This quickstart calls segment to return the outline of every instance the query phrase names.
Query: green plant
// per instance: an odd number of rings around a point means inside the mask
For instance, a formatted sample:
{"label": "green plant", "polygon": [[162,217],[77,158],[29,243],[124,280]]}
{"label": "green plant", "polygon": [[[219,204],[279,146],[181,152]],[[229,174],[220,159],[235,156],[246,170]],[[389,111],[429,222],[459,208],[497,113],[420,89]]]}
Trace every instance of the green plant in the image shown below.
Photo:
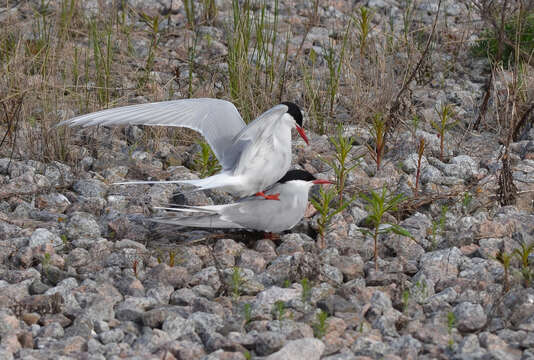
{"label": "green plant", "polygon": [[371,22],[374,14],[367,8],[363,6],[359,8],[359,17],[355,20],[357,24],[358,36],[359,43],[360,47],[360,58],[364,57],[368,39],[371,29]]}
{"label": "green plant", "polygon": [[51,260],[51,256],[49,252],[45,253],[41,262],[42,266],[42,269],[46,276],[48,277],[48,273]]}
{"label": "green plant", "polygon": [[[229,91],[232,101],[236,104],[242,115],[245,122],[251,121],[256,111],[263,108],[275,98],[275,90],[276,78],[280,68],[283,64],[282,76],[284,76],[288,53],[287,47],[284,51],[277,51],[278,27],[278,0],[274,1],[271,8],[273,16],[268,16],[266,1],[256,3],[249,0],[242,1],[232,0],[232,22],[227,32],[228,56],[227,54]],[[290,37],[288,35],[285,40],[288,47]],[[279,84],[282,86],[284,79]],[[283,92],[283,86],[279,90]]]}
{"label": "green plant", "polygon": [[412,137],[415,139],[420,122],[420,117],[417,115],[413,115],[411,119],[411,127]]}
{"label": "green plant", "polygon": [[446,221],[446,215],[448,211],[448,206],[444,204],[444,205],[441,206],[441,212],[439,220],[439,226],[441,234],[441,236],[444,236]]}
{"label": "green plant", "polygon": [[302,302],[306,303],[310,301],[311,297],[311,290],[312,288],[310,283],[308,279],[307,278],[303,278],[300,283],[301,283],[302,288],[302,292],[301,296]]}
{"label": "green plant", "polygon": [[109,106],[110,101],[111,77],[111,68],[113,60],[112,29],[110,24],[106,25],[104,31],[100,31],[95,21],[90,21],[90,34],[89,38],[92,44],[93,50],[93,57],[96,73],[96,86],[99,104],[106,107]]}
{"label": "green plant", "polygon": [[216,18],[217,16],[217,9],[215,0],[203,0],[203,9],[202,16],[205,22],[211,25]]}
{"label": "green plant", "polygon": [[432,250],[436,249],[437,245],[437,231],[439,227],[440,234],[443,238],[445,232],[446,218],[446,214],[448,211],[448,206],[446,205],[442,205],[441,209],[441,213],[438,221],[433,220],[432,223]]}
{"label": "green plant", "polygon": [[325,115],[323,114],[324,108],[322,99],[321,84],[320,79],[317,78],[314,69],[316,68],[317,60],[317,54],[312,47],[309,52],[308,61],[306,62],[302,61],[302,67],[304,86],[304,95],[305,103],[309,104],[308,107],[308,112],[311,119],[312,119],[315,126],[315,131],[322,135],[326,134]]}
{"label": "green plant", "polygon": [[402,298],[403,310],[404,314],[406,312],[409,304],[411,294],[409,289],[405,289],[402,294]]}
{"label": "green plant", "polygon": [[447,314],[447,326],[449,337],[449,339],[448,344],[451,348],[454,343],[453,337],[452,334],[453,331],[456,326],[456,318],[455,314],[451,311],[450,310]]}
{"label": "green plant", "polygon": [[[508,67],[516,62],[517,58],[532,64],[532,54],[534,50],[534,13],[531,9],[530,11],[522,11],[518,12],[518,16],[510,16],[511,12],[507,14],[508,19],[503,18],[504,22],[502,26],[502,35],[499,34],[501,24],[495,24],[493,28],[484,30],[481,36],[481,40],[472,48],[474,55],[482,57],[487,57],[492,61],[502,62],[503,67]],[[499,41],[500,36],[505,38]]]}
{"label": "green plant", "polygon": [[471,204],[473,197],[470,192],[466,191],[463,196],[462,201],[462,207],[464,211],[464,213],[468,213],[468,209],[470,204]]}
{"label": "green plant", "polygon": [[200,152],[193,160],[195,168],[200,174],[201,178],[209,177],[219,171],[221,167],[218,162],[218,161],[210,147],[207,143],[203,141],[198,142],[201,148]]}
{"label": "green plant", "polygon": [[169,250],[169,264],[167,264],[171,267],[174,267],[175,265],[175,261],[176,251],[174,250]]}
{"label": "green plant", "polygon": [[330,111],[329,115],[333,117],[334,111],[334,104],[338,91],[341,75],[341,71],[344,59],[344,56],[347,45],[349,31],[351,27],[352,22],[350,21],[346,28],[341,49],[336,50],[333,43],[331,42],[329,47],[325,50],[323,55],[326,61],[328,70],[327,86],[329,98],[329,107]]}
{"label": "green plant", "polygon": [[144,22],[149,28],[150,44],[148,53],[144,69],[144,74],[141,78],[139,82],[139,87],[143,87],[147,83],[151,73],[153,69],[156,53],[156,51],[160,41],[160,19],[159,15],[154,16],[152,17],[144,13],[140,13],[140,20]]}
{"label": "green plant", "polygon": [[326,244],[325,243],[324,236],[328,225],[333,217],[337,214],[341,212],[351,203],[356,199],[356,195],[350,200],[343,203],[343,205],[333,208],[330,206],[332,202],[338,195],[337,190],[333,188],[328,188],[326,191],[322,186],[319,191],[319,197],[311,197],[310,201],[315,208],[319,212],[318,227],[318,231],[320,236],[320,240],[319,247],[324,248]]}
{"label": "green plant", "polygon": [[243,311],[244,315],[245,325],[247,324],[251,321],[252,317],[252,307],[250,303],[245,303],[243,307]]}
{"label": "green plant", "polygon": [[[404,42],[408,45],[408,41],[410,32],[413,22],[414,18],[414,14],[416,7],[416,1],[412,0],[405,0],[405,3],[403,8],[405,9],[402,15],[403,25],[403,30]],[[411,47],[407,47],[408,50]]]}
{"label": "green plant", "polygon": [[314,335],[315,337],[320,339],[323,338],[326,333],[327,329],[327,326],[326,321],[328,317],[328,313],[322,310],[320,310],[316,315],[316,321],[313,325]]}
{"label": "green plant", "polygon": [[431,125],[437,132],[440,139],[440,160],[443,161],[444,139],[446,132],[448,131],[458,123],[458,120],[454,120],[455,114],[454,110],[451,104],[445,104],[441,103],[439,108],[435,108],[436,113],[438,114],[439,120],[438,122],[431,120]]}
{"label": "green plant", "polygon": [[504,271],[503,290],[503,294],[504,293],[508,292],[510,288],[509,273],[511,262],[512,259],[514,255],[513,253],[511,254],[504,251],[504,249],[500,249],[497,253],[495,257],[495,260],[499,262],[502,266]]}
{"label": "green plant", "polygon": [[386,121],[381,113],[378,113],[373,116],[371,123],[370,130],[374,143],[374,148],[368,144],[367,147],[371,156],[376,164],[376,169],[378,173],[381,163],[385,148],[386,134]]}
{"label": "green plant", "polygon": [[[193,97],[193,83],[194,77],[193,75],[195,71],[197,53],[196,49],[197,49],[198,36],[196,33],[192,41],[192,45],[188,46],[187,51],[188,49],[188,58],[187,56],[189,68],[188,71],[188,95],[189,97]],[[199,143],[202,145],[203,142]]]}
{"label": "green plant", "polygon": [[188,27],[192,30],[194,30],[196,26],[195,15],[196,14],[195,7],[195,0],[184,0],[183,2],[186,15],[187,23]]}
{"label": "green plant", "polygon": [[284,301],[279,300],[274,303],[274,307],[273,311],[274,313],[275,319],[279,320],[283,320],[286,310]]}
{"label": "green plant", "polygon": [[241,274],[240,268],[236,266],[233,267],[232,280],[232,294],[235,299],[239,298],[241,294],[241,287],[245,281],[242,275]]}
{"label": "green plant", "polygon": [[283,288],[289,288],[291,284],[291,283],[289,279],[285,279],[282,285]]}
{"label": "green plant", "polygon": [[525,287],[529,287],[531,282],[534,277],[534,273],[531,267],[531,263],[530,262],[529,257],[534,249],[534,243],[530,244],[530,245],[523,241],[522,241],[519,248],[514,249],[512,255],[518,258],[521,267],[520,272],[523,278],[524,284]]}
{"label": "green plant", "polygon": [[424,152],[425,146],[425,140],[422,136],[419,141],[418,152],[418,159],[416,176],[415,185],[415,195],[417,196],[418,191],[418,187],[420,175],[422,157]]}
{"label": "green plant", "polygon": [[360,157],[354,160],[354,164],[350,164],[348,163],[350,151],[352,150],[354,141],[353,137],[343,137],[343,129],[340,123],[337,129],[337,135],[329,137],[330,142],[334,145],[335,149],[334,160],[329,160],[321,157],[320,159],[333,169],[336,177],[336,186],[339,197],[339,201],[338,205],[339,207],[343,206],[343,194],[347,175],[355,168],[359,165]]}
{"label": "green plant", "polygon": [[248,360],[252,359],[252,357],[251,353],[247,350],[246,349],[243,353],[244,356],[246,360]]}
{"label": "green plant", "polygon": [[375,270],[378,270],[378,238],[380,234],[385,234],[391,232],[403,236],[414,238],[407,230],[400,226],[395,224],[382,222],[384,214],[390,211],[396,211],[398,206],[405,198],[405,196],[401,194],[394,195],[388,194],[385,184],[380,193],[376,193],[375,191],[371,191],[370,195],[361,194],[362,199],[366,202],[366,210],[369,214],[367,218],[372,227],[371,231],[363,228],[359,230],[365,234],[373,237],[374,243],[374,254]]}

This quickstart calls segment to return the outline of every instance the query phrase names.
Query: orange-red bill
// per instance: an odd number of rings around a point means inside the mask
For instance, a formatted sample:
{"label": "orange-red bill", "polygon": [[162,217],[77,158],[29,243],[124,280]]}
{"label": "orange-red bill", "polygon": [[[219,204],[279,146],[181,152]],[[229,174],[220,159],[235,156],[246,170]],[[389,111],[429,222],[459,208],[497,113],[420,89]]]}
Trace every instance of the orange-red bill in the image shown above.
{"label": "orange-red bill", "polygon": [[307,145],[309,145],[309,142],[307,137],[306,134],[305,135],[303,128],[298,125],[296,125],[296,129],[301,137],[303,138]]}
{"label": "orange-red bill", "polygon": [[323,179],[315,179],[317,180],[313,180],[313,184],[333,184],[335,183],[329,180]]}

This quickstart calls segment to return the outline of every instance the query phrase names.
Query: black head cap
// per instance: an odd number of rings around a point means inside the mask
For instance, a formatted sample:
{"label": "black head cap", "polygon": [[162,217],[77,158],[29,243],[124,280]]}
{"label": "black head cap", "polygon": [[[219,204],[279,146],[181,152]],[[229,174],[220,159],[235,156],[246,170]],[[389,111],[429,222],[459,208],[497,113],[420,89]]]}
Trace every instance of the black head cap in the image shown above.
{"label": "black head cap", "polygon": [[312,181],[317,179],[312,175],[312,174],[307,171],[303,170],[290,170],[277,182],[279,183],[283,183],[294,180]]}
{"label": "black head cap", "polygon": [[292,102],[283,102],[281,103],[287,106],[288,106],[288,111],[287,111],[295,120],[297,124],[301,127],[302,127],[303,117],[300,109],[299,106]]}

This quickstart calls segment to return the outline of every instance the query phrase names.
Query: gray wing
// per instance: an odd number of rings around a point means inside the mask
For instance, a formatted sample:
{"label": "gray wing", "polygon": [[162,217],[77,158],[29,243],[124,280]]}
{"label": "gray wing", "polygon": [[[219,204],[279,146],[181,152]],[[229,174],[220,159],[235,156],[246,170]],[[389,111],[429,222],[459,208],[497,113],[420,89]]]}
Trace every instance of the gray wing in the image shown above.
{"label": "gray wing", "polygon": [[268,110],[239,131],[232,140],[232,146],[228,148],[228,151],[232,153],[241,153],[242,149],[255,139],[259,137],[261,138],[261,134],[273,121],[278,119],[287,112],[288,108],[286,105],[280,104]]}
{"label": "gray wing", "polygon": [[208,98],[188,99],[142,104],[104,110],[62,121],[58,125],[78,126],[109,125],[144,125],[186,127],[197,131],[203,135],[215,154],[224,169],[232,167],[239,154],[228,150],[231,146],[235,137],[242,132],[246,125],[234,105],[228,101]]}

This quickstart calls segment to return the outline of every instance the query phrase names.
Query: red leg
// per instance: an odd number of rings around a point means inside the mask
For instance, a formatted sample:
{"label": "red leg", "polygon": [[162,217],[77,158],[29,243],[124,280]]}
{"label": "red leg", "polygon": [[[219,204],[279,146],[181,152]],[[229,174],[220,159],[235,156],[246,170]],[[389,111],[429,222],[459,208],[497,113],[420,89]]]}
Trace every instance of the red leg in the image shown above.
{"label": "red leg", "polygon": [[270,232],[264,232],[264,238],[270,240],[279,240],[280,238],[280,236],[281,235]]}
{"label": "red leg", "polygon": [[262,192],[258,192],[254,195],[263,197],[267,200],[280,200],[279,197],[280,194],[279,193],[271,195],[267,195]]}

